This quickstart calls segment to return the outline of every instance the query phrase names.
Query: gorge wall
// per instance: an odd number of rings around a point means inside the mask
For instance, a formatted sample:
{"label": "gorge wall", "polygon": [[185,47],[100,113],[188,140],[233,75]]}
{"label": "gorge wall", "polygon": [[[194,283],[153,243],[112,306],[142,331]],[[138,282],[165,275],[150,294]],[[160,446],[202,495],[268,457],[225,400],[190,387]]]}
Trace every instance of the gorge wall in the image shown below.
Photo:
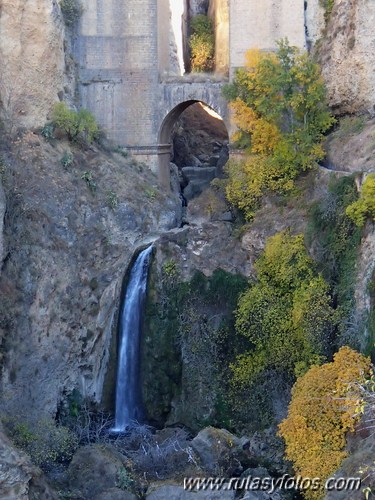
{"label": "gorge wall", "polygon": [[375,60],[373,28],[375,20],[375,4],[369,0],[362,2],[358,2],[354,0],[336,0],[329,18],[322,42],[317,48],[319,59],[322,66],[323,75],[327,85],[330,104],[338,114],[348,113],[367,112],[374,115],[375,93],[374,81],[375,75]]}
{"label": "gorge wall", "polygon": [[[111,339],[115,328],[123,275],[136,249],[159,234],[179,225],[181,208],[178,197],[167,197],[157,191],[157,180],[146,166],[138,165],[117,155],[106,154],[93,147],[84,151],[61,140],[51,143],[29,131],[9,145],[10,151],[4,154],[6,202],[7,207],[4,232],[4,257],[0,279],[1,307],[0,335],[2,360],[1,387],[1,411],[39,419],[48,416],[55,416],[60,401],[75,388],[85,397],[98,402],[102,399],[103,382],[107,367]],[[75,158],[68,170],[62,167],[61,158],[68,149]],[[90,171],[90,183],[84,181]]]}
{"label": "gorge wall", "polygon": [[32,128],[44,125],[54,103],[64,95],[64,82],[66,78],[64,47],[64,28],[59,3],[55,0],[33,0],[26,2],[19,0],[0,0],[0,57],[1,65],[0,88],[0,116],[8,129],[20,127]]}

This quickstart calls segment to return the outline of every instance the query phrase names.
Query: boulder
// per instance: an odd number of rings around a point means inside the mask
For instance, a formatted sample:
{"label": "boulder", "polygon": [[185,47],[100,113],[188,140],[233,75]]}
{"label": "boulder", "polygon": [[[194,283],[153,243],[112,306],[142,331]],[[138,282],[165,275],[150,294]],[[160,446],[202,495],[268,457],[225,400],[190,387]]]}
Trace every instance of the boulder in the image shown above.
{"label": "boulder", "polygon": [[199,457],[203,468],[210,474],[215,474],[219,475],[224,473],[233,476],[242,472],[243,468],[241,464],[242,461],[247,461],[249,457],[247,449],[247,442],[243,441],[225,429],[219,429],[212,427],[207,427],[198,433],[198,434],[192,441],[191,445],[193,449]]}
{"label": "boulder", "polygon": [[114,487],[116,488],[111,488],[102,492],[99,494],[95,496],[93,500],[137,500],[137,497],[133,494],[127,491]]}
{"label": "boulder", "polygon": [[[76,452],[68,469],[68,476],[70,488],[75,494],[80,494],[83,498],[98,499],[102,500],[106,495],[108,499],[116,498],[129,500],[133,497],[126,492],[116,487],[118,480],[119,472],[124,468],[123,457],[118,453],[110,445],[90,445],[81,448]],[[117,496],[113,497],[109,496],[108,491],[116,492]],[[121,492],[122,496],[119,496]]]}
{"label": "boulder", "polygon": [[220,158],[220,155],[214,155],[210,157],[208,161],[209,165],[212,166],[216,167],[217,164]]}
{"label": "boulder", "polygon": [[182,168],[182,173],[185,180],[188,183],[183,192],[184,198],[188,201],[195,197],[200,195],[204,190],[208,188],[211,182],[215,177],[216,171],[216,167],[189,167],[191,166]]}

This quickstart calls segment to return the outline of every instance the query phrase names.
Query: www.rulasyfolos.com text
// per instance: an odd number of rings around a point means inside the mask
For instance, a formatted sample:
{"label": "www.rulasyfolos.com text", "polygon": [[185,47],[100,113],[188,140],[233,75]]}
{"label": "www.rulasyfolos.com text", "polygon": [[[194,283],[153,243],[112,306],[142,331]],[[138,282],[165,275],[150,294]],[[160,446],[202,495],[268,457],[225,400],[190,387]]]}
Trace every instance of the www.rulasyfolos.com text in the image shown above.
{"label": "www.rulasyfolos.com text", "polygon": [[327,491],[358,491],[361,486],[361,479],[357,477],[333,477],[323,480],[318,477],[311,478],[299,476],[293,477],[286,474],[278,478],[249,476],[241,478],[217,478],[212,477],[206,478],[184,478],[184,489],[188,491],[203,491],[207,490],[216,491],[234,490],[259,491],[263,491],[271,494],[278,490],[297,490],[301,491],[308,490],[317,491],[323,487]]}

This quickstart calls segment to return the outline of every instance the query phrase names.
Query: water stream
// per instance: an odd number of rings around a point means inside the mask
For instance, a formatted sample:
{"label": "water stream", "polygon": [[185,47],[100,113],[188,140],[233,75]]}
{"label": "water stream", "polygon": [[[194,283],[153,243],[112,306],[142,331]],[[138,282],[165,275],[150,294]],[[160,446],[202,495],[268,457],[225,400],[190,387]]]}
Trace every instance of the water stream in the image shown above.
{"label": "water stream", "polygon": [[142,402],[139,367],[140,361],[140,345],[143,322],[149,268],[152,252],[152,246],[149,247],[140,252],[131,269],[128,283],[126,287],[125,294],[121,309],[119,321],[119,340],[118,363],[116,387],[115,422],[114,432],[122,432],[133,423],[142,420]]}

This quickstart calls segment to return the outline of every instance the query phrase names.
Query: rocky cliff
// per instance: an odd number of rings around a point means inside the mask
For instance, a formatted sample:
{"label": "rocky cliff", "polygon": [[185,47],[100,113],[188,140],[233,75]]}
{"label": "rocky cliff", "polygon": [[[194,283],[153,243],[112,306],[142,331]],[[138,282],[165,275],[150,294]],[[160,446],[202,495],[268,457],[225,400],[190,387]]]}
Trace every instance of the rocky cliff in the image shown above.
{"label": "rocky cliff", "polygon": [[[4,234],[4,257],[0,282],[2,299],[1,311],[2,393],[1,410],[16,414],[26,413],[30,417],[55,416],[60,399],[74,388],[93,400],[101,401],[103,381],[107,366],[109,347],[116,318],[123,276],[136,248],[179,224],[180,200],[166,196],[157,191],[157,180],[147,167],[124,159],[119,155],[105,154],[92,147],[83,151],[63,141],[48,142],[40,136],[28,132],[10,143],[8,152],[4,155],[6,196],[7,200]],[[74,162],[65,170],[60,161],[68,151]]]}
{"label": "rocky cliff", "polygon": [[1,116],[8,130],[18,127],[24,127],[29,128],[43,125],[52,106],[59,99],[58,95],[63,95],[67,69],[65,65],[64,44],[64,26],[59,5],[56,0],[32,0],[25,2],[21,0],[0,0],[0,59],[1,63],[0,86],[0,104]]}
{"label": "rocky cliff", "polygon": [[327,84],[330,105],[338,114],[364,112],[374,114],[375,92],[374,82],[375,78],[375,61],[373,28],[375,20],[375,4],[370,0],[359,2],[352,0],[335,0],[324,34],[318,46],[319,59],[322,66],[323,75]]}

